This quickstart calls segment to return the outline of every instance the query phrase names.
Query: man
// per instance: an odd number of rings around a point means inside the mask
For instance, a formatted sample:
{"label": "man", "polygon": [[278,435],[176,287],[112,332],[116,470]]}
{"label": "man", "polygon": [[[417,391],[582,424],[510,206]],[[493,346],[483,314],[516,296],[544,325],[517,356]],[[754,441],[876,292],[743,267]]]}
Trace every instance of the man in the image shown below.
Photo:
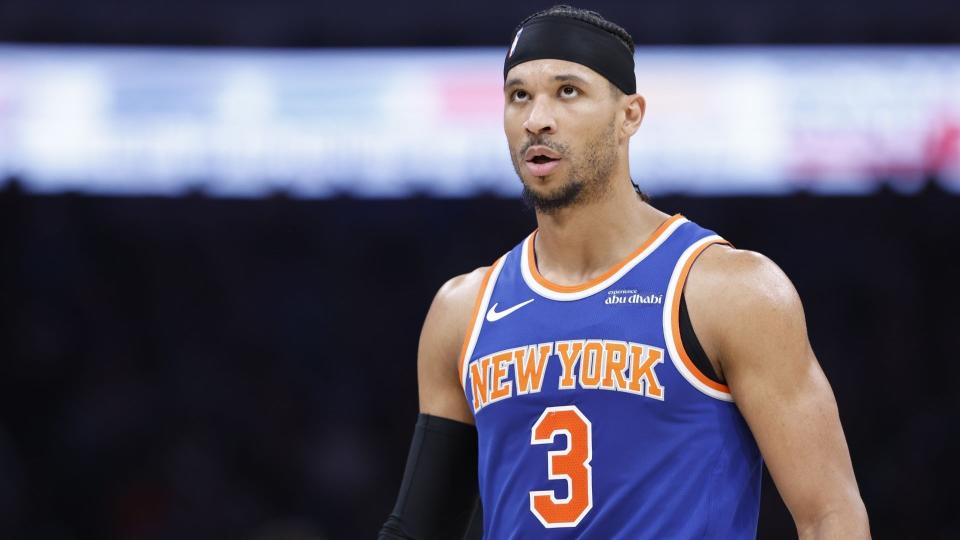
{"label": "man", "polygon": [[423,324],[418,361],[420,415],[397,504],[379,538],[457,538],[463,535],[480,484],[484,537],[496,540],[514,538],[735,539],[755,537],[762,463],[764,459],[802,538],[868,539],[868,520],[857,487],[832,392],[809,345],[801,301],[790,281],[774,263],[757,253],[735,249],[722,238],[679,215],[669,216],[651,206],[629,177],[628,142],[642,122],[646,104],[635,88],[632,39],[622,28],[589,11],[559,5],[529,18],[520,25],[504,63],[504,128],[525,199],[536,211],[538,229],[491,266],[452,279],[440,289]]}

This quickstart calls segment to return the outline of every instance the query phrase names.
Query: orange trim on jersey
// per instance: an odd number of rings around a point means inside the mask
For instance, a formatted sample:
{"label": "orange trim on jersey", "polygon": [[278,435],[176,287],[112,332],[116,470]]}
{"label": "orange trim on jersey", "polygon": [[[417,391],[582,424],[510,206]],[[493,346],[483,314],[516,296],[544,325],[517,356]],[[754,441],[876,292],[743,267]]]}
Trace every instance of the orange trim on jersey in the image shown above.
{"label": "orange trim on jersey", "polygon": [[680,357],[687,369],[701,382],[712,389],[729,394],[731,389],[726,385],[717,382],[704,375],[696,366],[689,357],[683,346],[680,333],[679,318],[680,300],[688,273],[693,263],[702,251],[713,244],[722,244],[733,245],[725,240],[715,240],[702,245],[694,251],[684,264],[677,282],[671,308],[671,325],[673,340]]}
{"label": "orange trim on jersey", "polygon": [[481,283],[480,289],[475,300],[471,316],[464,337],[460,354],[458,358],[458,381],[462,384],[464,380],[463,377],[463,370],[467,360],[465,357],[474,329],[488,283],[494,269],[500,261],[498,258],[487,270]]}
{"label": "orange trim on jersey", "polygon": [[580,292],[598,284],[609,278],[649,247],[654,242],[675,222],[684,217],[680,214],[675,214],[665,221],[636,250],[598,277],[577,285],[561,285],[553,283],[541,275],[537,267],[534,247],[536,230],[530,235],[527,248],[528,252],[528,265],[530,273],[539,284],[555,292],[570,293]]}

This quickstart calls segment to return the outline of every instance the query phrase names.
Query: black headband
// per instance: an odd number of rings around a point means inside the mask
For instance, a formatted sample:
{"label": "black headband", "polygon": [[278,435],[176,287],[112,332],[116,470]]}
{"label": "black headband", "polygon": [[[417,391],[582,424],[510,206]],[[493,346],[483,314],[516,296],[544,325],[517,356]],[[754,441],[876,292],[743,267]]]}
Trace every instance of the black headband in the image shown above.
{"label": "black headband", "polygon": [[636,83],[634,69],[634,57],[625,45],[617,37],[602,29],[587,22],[560,15],[544,15],[533,19],[520,28],[505,59],[504,66],[504,80],[511,68],[521,63],[541,59],[555,59],[571,61],[586,66],[603,76],[628,95],[636,93]]}

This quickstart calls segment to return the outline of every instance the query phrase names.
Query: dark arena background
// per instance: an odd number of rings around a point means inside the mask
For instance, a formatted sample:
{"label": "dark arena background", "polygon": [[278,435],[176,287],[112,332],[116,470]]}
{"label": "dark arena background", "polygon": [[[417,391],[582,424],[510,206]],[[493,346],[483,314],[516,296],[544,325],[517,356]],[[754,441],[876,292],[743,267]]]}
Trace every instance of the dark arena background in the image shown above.
{"label": "dark arena background", "polygon": [[[0,539],[250,539],[307,540],[372,538],[393,505],[417,412],[416,349],[420,325],[435,291],[448,278],[491,262],[534,228],[533,214],[522,206],[501,130],[500,64],[516,23],[549,3],[233,2],[4,0],[0,4]],[[657,3],[583,2],[629,30],[636,40],[638,89],[648,98],[648,117],[632,145],[632,174],[661,210],[685,215],[744,248],[769,255],[791,277],[804,302],[812,345],[834,389],[874,538],[956,538],[960,520],[956,502],[960,363],[958,236],[960,213],[960,3],[953,0],[682,1]],[[796,538],[792,520],[769,478],[765,478],[758,538]]]}

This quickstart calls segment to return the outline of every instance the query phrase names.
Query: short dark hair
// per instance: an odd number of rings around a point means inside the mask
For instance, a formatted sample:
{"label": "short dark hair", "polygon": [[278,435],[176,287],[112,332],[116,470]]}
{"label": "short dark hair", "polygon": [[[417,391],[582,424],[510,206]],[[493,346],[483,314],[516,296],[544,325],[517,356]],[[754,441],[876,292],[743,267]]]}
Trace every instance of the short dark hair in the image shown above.
{"label": "short dark hair", "polygon": [[[532,20],[545,16],[559,16],[573,18],[591,24],[615,37],[628,49],[631,54],[635,54],[635,44],[631,35],[621,26],[604,18],[601,14],[595,11],[579,8],[563,4],[559,4],[530,15],[523,20],[514,31],[514,35],[525,25]],[[647,203],[651,197],[639,188],[637,184],[633,182],[634,187],[641,200]],[[619,93],[623,92],[610,82],[611,89]]]}

